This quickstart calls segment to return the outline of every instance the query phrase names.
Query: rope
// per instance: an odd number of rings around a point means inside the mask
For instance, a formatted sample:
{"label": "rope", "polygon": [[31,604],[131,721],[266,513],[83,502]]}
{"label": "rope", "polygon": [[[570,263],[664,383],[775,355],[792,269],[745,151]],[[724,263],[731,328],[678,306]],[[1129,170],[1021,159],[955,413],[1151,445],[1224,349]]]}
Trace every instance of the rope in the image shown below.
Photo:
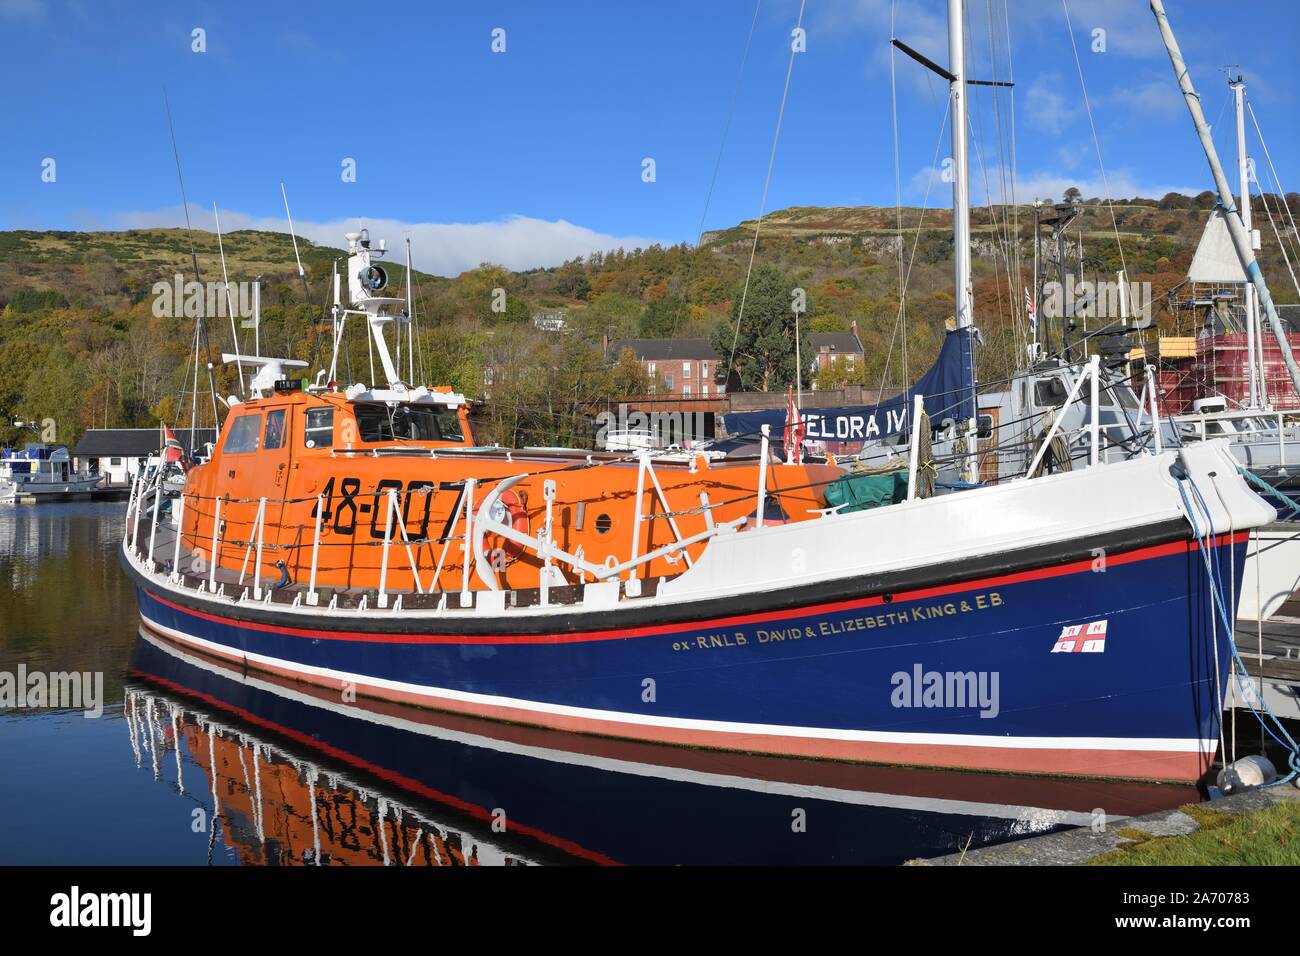
{"label": "rope", "polygon": [[1300,502],[1290,497],[1243,466],[1238,466],[1238,470],[1250,483],[1255,485],[1266,494],[1276,498],[1282,502],[1296,515],[1300,517]]}
{"label": "rope", "polygon": [[[1073,467],[1072,457],[1068,443],[1059,429],[1057,434],[1053,436],[1047,452],[1039,461],[1038,465],[1028,477],[1033,478],[1038,477],[1048,471],[1049,458],[1056,470],[1062,472],[1071,471]],[[1049,413],[1044,415],[1042,429],[1036,442],[1030,444],[1040,444],[1047,439],[1048,434],[1051,430],[1053,416]]]}
{"label": "rope", "polygon": [[[1288,752],[1287,761],[1291,773],[1267,786],[1286,783],[1300,775],[1300,747],[1271,709],[1260,692],[1259,702],[1280,733],[1280,738],[1255,708],[1253,684],[1246,690],[1249,673],[1236,645],[1231,616],[1221,590],[1217,548],[1212,552],[1201,532],[1183,482],[1191,486],[1206,519],[1210,541],[1216,538],[1210,509],[1194,480],[1186,474],[1177,483],[1187,517],[1192,526],[1206,569],[1214,609],[1223,625],[1228,646],[1231,651],[1243,697],[1265,733]],[[1222,747],[1222,723],[1220,719],[1220,738]],[[1218,657],[1216,648],[1216,671]]]}

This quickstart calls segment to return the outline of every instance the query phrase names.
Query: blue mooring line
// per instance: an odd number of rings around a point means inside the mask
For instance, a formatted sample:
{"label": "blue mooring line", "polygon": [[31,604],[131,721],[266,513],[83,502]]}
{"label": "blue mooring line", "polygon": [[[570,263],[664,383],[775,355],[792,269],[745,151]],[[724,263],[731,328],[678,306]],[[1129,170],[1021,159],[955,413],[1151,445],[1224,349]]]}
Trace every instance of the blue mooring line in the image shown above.
{"label": "blue mooring line", "polygon": [[[1210,581],[1212,598],[1223,624],[1234,659],[1242,674],[1238,679],[1239,683],[1249,675],[1236,644],[1234,630],[1223,599],[1217,569],[1217,556],[1212,556],[1200,531],[1199,526],[1183,485],[1180,479],[1177,483],[1188,517],[1192,524]],[[1300,747],[1273,713],[1263,696],[1261,679],[1259,701],[1286,741],[1282,741],[1258,712],[1250,698],[1254,693],[1247,695],[1242,684],[1243,696],[1264,731],[1277,743],[1288,751],[1287,763],[1291,771],[1287,776],[1264,786],[1274,786],[1288,782],[1300,776]],[[1206,516],[1210,537],[1214,539],[1214,528],[1208,505],[1194,480],[1188,475],[1186,480],[1191,486]],[[1227,754],[1223,754],[1226,768]]]}
{"label": "blue mooring line", "polygon": [[1300,503],[1273,486],[1243,466],[1238,466],[1239,472],[1262,491],[1282,501],[1295,515],[1300,516]]}

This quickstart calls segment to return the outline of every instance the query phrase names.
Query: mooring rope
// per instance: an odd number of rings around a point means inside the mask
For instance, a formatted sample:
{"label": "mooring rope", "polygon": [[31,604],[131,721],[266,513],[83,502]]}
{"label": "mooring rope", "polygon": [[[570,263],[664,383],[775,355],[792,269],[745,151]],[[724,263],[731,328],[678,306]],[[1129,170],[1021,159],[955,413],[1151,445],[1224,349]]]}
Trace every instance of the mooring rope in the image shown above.
{"label": "mooring rope", "polygon": [[[1177,483],[1187,517],[1192,526],[1205,567],[1210,585],[1212,602],[1224,627],[1228,646],[1232,653],[1238,673],[1237,677],[1242,696],[1265,733],[1287,751],[1287,763],[1291,772],[1268,786],[1286,783],[1300,776],[1300,747],[1268,705],[1263,694],[1263,680],[1260,678],[1260,692],[1256,695],[1250,676],[1237,646],[1228,607],[1221,590],[1217,554],[1207,545],[1184,487],[1184,481],[1191,486],[1206,519],[1209,537],[1213,542],[1215,535],[1212,516],[1209,507],[1194,480],[1185,473]],[[1276,728],[1277,734],[1255,707],[1255,696]],[[1222,747],[1222,722],[1220,718],[1220,734]]]}

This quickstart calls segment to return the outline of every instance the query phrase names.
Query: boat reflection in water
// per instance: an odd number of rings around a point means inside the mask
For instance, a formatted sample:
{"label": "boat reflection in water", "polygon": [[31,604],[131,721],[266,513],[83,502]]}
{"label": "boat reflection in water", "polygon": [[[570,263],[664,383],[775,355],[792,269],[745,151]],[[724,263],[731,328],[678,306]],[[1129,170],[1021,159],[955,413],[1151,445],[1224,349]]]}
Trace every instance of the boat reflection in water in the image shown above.
{"label": "boat reflection in water", "polygon": [[241,863],[280,865],[514,865],[540,863],[711,864],[894,863],[992,844],[1071,826],[1094,824],[1100,809],[1109,821],[1201,799],[1193,787],[933,771],[722,753],[590,737],[493,722],[352,696],[262,675],[246,674],[227,661],[198,654],[142,627],[135,651],[125,709],[137,763],[195,803],[194,818],[212,817],[209,859],[219,838]]}

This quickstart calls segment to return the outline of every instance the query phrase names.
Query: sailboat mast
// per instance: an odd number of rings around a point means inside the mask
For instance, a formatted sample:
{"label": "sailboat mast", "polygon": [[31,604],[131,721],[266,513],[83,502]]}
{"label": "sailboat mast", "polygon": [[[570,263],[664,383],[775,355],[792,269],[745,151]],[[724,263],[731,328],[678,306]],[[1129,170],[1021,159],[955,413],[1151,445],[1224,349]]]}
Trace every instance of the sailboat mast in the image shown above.
{"label": "sailboat mast", "polygon": [[973,323],[970,301],[971,297],[969,187],[967,112],[967,90],[965,65],[964,0],[949,0],[949,71],[954,77],[950,82],[951,128],[952,134],[954,261],[955,289],[955,316],[958,329],[970,327]]}
{"label": "sailboat mast", "polygon": [[414,369],[414,309],[413,305],[411,244],[409,236],[405,239],[406,249],[406,297],[408,352],[408,383],[414,384],[415,380]]}
{"label": "sailboat mast", "polygon": [[1236,208],[1231,189],[1217,155],[1209,126],[1206,121],[1196,92],[1161,0],[1150,0],[1150,6],[1156,19],[1175,74],[1206,156],[1220,199],[1227,211],[1224,220],[1227,225],[1237,254],[1249,281],[1255,289],[1264,312],[1268,316],[1272,330],[1281,350],[1293,388],[1300,394],[1300,370],[1291,351],[1286,332],[1282,324],[1242,223],[1240,213]]}
{"label": "sailboat mast", "polygon": [[966,481],[978,481],[977,428],[974,394],[973,321],[970,256],[970,233],[967,76],[965,63],[964,0],[948,0],[949,30],[950,105],[952,140],[953,203],[954,295],[956,328],[964,335],[963,354],[972,395],[971,417],[967,423],[967,454],[964,468]]}
{"label": "sailboat mast", "polygon": [[[1252,218],[1244,119],[1244,78],[1240,74],[1230,84],[1234,94],[1236,112],[1237,158],[1240,187],[1238,206],[1241,216],[1243,228],[1253,243]],[[1257,377],[1256,348],[1257,303],[1253,285],[1247,283],[1244,290],[1245,298],[1245,321],[1247,341],[1248,381],[1248,405],[1252,408],[1260,407],[1259,388]]]}

